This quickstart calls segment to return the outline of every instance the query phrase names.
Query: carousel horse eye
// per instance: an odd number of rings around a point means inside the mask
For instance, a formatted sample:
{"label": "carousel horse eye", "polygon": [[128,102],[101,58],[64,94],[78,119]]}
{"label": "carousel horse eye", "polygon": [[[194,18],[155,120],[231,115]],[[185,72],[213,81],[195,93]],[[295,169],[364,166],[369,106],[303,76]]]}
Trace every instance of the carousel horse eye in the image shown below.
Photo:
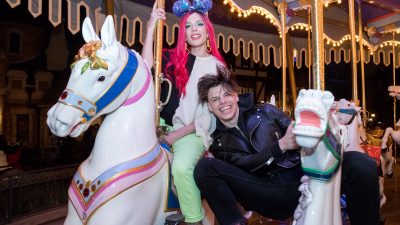
{"label": "carousel horse eye", "polygon": [[101,76],[98,78],[99,79],[97,80],[101,82],[105,80],[105,76]]}

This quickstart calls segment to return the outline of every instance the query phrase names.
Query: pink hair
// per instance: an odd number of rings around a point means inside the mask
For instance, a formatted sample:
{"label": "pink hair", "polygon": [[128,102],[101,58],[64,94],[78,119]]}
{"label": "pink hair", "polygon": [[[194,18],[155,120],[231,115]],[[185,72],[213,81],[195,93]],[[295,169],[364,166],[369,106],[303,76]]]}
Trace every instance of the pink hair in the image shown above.
{"label": "pink hair", "polygon": [[169,76],[175,76],[175,83],[180,95],[185,95],[186,91],[186,85],[189,78],[188,69],[187,71],[186,66],[188,55],[186,48],[186,33],[185,35],[187,17],[194,13],[198,13],[201,17],[206,26],[206,28],[210,42],[211,54],[217,58],[221,63],[226,64],[222,56],[219,52],[216,43],[215,34],[213,26],[207,15],[200,13],[196,11],[191,11],[193,12],[186,13],[181,19],[178,34],[178,40],[176,48],[169,50],[170,56],[169,61],[166,65],[165,69],[165,73]]}

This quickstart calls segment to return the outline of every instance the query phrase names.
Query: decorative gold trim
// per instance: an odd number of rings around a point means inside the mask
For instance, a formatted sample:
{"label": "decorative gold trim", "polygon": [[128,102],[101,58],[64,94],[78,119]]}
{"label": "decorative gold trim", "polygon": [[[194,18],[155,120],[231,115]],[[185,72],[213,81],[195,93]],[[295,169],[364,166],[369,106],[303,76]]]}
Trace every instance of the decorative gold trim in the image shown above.
{"label": "decorative gold trim", "polygon": [[[69,199],[69,200],[73,206],[75,210],[78,215],[79,218],[84,225],[86,225],[94,214],[96,213],[99,208],[100,208],[105,204],[112,200],[116,197],[128,190],[132,187],[142,183],[142,182],[146,181],[159,173],[163,168],[163,166],[161,166],[160,170],[159,170],[152,175],[145,179],[139,182],[128,187],[124,190],[121,191],[116,194],[111,198],[106,201],[103,202],[97,206],[95,210],[93,210],[91,214],[87,217],[86,221],[82,221],[82,220],[77,209],[75,207],[70,198]],[[169,159],[167,157],[163,157],[167,160]],[[162,148],[161,151],[163,151]],[[158,144],[157,142],[156,144]]]}

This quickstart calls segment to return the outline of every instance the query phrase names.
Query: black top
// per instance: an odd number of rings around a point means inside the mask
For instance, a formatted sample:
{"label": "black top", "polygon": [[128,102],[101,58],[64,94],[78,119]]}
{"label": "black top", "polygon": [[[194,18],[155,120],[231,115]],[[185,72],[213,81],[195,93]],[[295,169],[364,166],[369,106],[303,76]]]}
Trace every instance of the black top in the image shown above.
{"label": "black top", "polygon": [[[178,88],[177,87],[175,81],[175,76],[170,74],[168,75],[166,74],[165,67],[170,58],[169,52],[167,51],[166,51],[163,56],[162,65],[164,76],[164,78],[168,79],[171,81],[172,85],[171,95],[168,103],[165,105],[160,113],[161,118],[165,119],[166,124],[172,126],[172,119],[179,104],[180,97]],[[193,68],[196,57],[194,55],[190,54],[188,56],[187,64],[186,62],[186,67],[188,71],[189,77]],[[161,85],[161,94],[160,98],[163,103],[166,99],[168,94],[169,89],[168,91],[169,85],[165,82],[164,81]]]}

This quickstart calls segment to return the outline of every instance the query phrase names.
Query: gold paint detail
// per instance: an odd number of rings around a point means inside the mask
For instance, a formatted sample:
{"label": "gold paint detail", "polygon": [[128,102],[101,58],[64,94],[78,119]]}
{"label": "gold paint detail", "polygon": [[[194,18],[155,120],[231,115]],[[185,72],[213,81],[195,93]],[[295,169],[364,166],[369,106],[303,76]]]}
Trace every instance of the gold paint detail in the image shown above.
{"label": "gold paint detail", "polygon": [[313,61],[312,65],[313,71],[312,69],[313,77],[313,89],[324,91],[325,89],[324,61],[324,42],[323,36],[324,32],[323,27],[323,1],[319,0],[312,0],[311,6],[312,24],[312,53]]}
{"label": "gold paint detail", "polygon": [[349,21],[351,40],[351,46],[352,76],[352,98],[354,102],[358,102],[358,95],[357,66],[357,55],[355,28],[355,16],[354,9],[355,9],[354,5],[354,1],[348,1],[349,14]]}
{"label": "gold paint detail", "polygon": [[74,63],[71,64],[71,68],[75,67],[74,66],[79,60],[88,58],[86,59],[90,60],[83,66],[81,70],[81,74],[83,74],[90,65],[90,69],[95,70],[102,68],[103,69],[108,70],[108,65],[105,60],[101,58],[96,55],[97,50],[101,48],[102,46],[102,42],[98,40],[96,41],[91,41],[83,45],[79,50],[77,55],[75,55],[74,59],[75,59]]}
{"label": "gold paint detail", "polygon": [[91,116],[95,115],[96,111],[92,106],[90,109],[89,107],[88,114]]}
{"label": "gold paint detail", "polygon": [[[164,21],[160,19],[157,23],[156,31],[155,50],[155,60],[154,64],[155,72],[154,80],[155,96],[156,111],[155,112],[155,124],[159,125],[161,108],[158,106],[161,106],[160,95],[161,97],[162,64],[162,59],[163,37],[163,33]],[[157,8],[164,9],[165,9],[165,0],[158,0],[157,3]]]}
{"label": "gold paint detail", "polygon": [[[90,220],[92,215],[94,215],[97,211],[99,209],[104,205],[115,198],[116,197],[128,190],[134,186],[135,186],[151,178],[156,175],[163,169],[164,165],[168,159],[168,158],[163,151],[165,150],[161,150],[160,154],[153,160],[157,160],[160,157],[164,158],[164,163],[161,167],[160,170],[156,171],[153,175],[138,183],[132,185],[128,187],[120,192],[116,194],[111,198],[106,201],[103,202],[97,206],[95,210],[86,218],[82,221],[83,220],[79,217],[81,221],[84,225],[88,224],[89,220]],[[84,180],[84,179],[80,170],[80,166],[78,169],[79,174],[80,174],[82,179]],[[115,176],[125,174],[123,173],[119,173],[115,175],[111,178],[112,180]],[[152,150],[155,146],[149,150],[149,151],[142,155],[141,156],[145,155],[146,154]],[[76,209],[74,204],[72,204],[76,212],[78,213],[78,210]],[[105,182],[102,186],[107,184],[109,182]],[[96,191],[100,189],[101,187],[100,185]],[[69,201],[72,202],[70,197],[69,196]],[[82,199],[82,196],[79,196],[80,199]],[[93,195],[97,192],[95,192],[91,194]],[[131,171],[131,170],[127,171],[124,173]]]}
{"label": "gold paint detail", "polygon": [[81,120],[82,125],[83,124],[87,123],[87,120],[84,116]]}

